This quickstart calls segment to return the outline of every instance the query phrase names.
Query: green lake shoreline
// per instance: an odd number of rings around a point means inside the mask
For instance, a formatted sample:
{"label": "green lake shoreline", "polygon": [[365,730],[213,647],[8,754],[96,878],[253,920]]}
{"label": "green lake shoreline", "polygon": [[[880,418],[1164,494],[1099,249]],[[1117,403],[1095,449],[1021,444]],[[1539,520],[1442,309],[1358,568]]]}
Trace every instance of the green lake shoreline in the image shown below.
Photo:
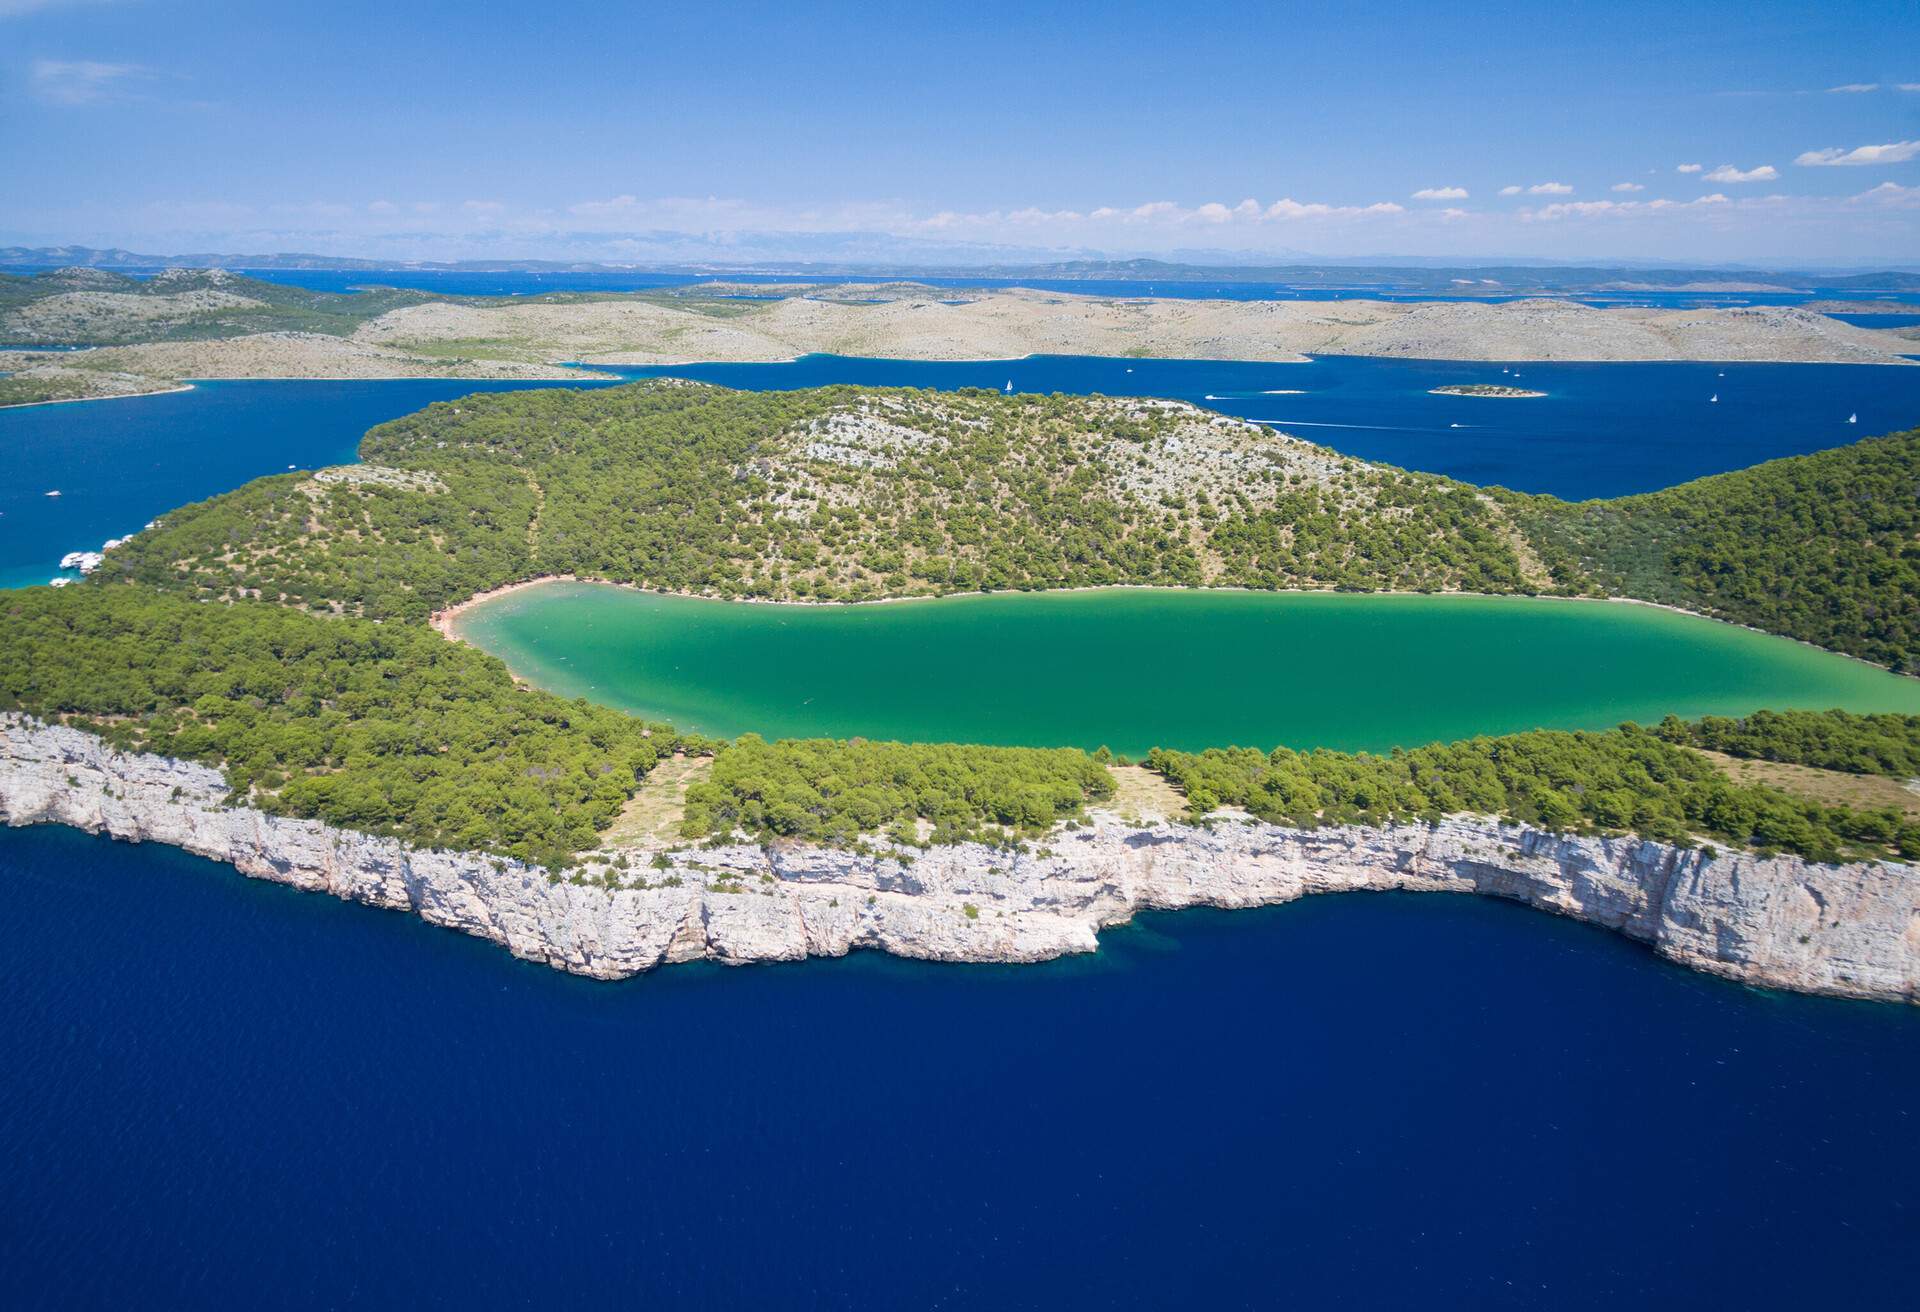
{"label": "green lake shoreline", "polygon": [[1790,708],[1920,713],[1920,682],[1848,656],[1654,603],[1598,607],[1581,598],[1121,587],[900,598],[882,604],[742,602],[653,592],[619,584],[549,578],[487,595],[442,616],[442,631],[494,654],[527,683],[717,736],[860,737],[1027,746],[1106,746],[1132,756],[1157,746],[1189,750],[1230,744],[1375,750],[1540,728],[1603,729],[1625,721]]}

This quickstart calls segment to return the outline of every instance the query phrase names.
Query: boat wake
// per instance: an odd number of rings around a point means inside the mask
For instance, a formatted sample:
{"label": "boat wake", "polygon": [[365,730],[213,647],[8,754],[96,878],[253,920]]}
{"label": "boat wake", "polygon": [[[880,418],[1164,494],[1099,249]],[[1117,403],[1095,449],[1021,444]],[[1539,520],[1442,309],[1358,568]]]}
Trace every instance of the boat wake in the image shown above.
{"label": "boat wake", "polygon": [[1398,426],[1307,421],[1292,421],[1281,419],[1258,418],[1249,420],[1249,422],[1288,427],[1315,427],[1364,430],[1371,431],[1387,431],[1433,433],[1448,431],[1444,429],[1414,426]]}

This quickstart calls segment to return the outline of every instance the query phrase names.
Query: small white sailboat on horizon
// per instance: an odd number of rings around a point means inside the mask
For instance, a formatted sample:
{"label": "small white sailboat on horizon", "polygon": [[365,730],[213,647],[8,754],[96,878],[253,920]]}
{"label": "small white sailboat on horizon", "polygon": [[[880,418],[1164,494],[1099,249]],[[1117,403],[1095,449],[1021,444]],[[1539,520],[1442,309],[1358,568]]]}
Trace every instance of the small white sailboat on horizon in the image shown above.
{"label": "small white sailboat on horizon", "polygon": [[1014,389],[1010,378],[1005,384],[1003,390],[1005,394],[1012,394]]}
{"label": "small white sailboat on horizon", "polygon": [[1715,393],[1708,399],[1712,403],[1717,403],[1719,399],[1717,393]]}
{"label": "small white sailboat on horizon", "polygon": [[1857,412],[1854,413],[1850,414],[1846,422],[1849,424],[1857,424]]}

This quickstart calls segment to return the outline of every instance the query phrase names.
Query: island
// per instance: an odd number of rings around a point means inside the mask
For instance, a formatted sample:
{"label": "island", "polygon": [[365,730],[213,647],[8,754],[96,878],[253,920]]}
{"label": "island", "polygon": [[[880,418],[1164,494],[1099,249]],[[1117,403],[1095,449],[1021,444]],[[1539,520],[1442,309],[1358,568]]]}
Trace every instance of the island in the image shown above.
{"label": "island", "polygon": [[954,961],[1029,961],[1095,948],[1099,930],[1146,908],[1261,905],[1319,892],[1384,888],[1489,893],[1618,930],[1689,966],[1755,984],[1911,1002],[1919,989],[1920,811],[1901,802],[1897,782],[1920,773],[1920,716],[1798,712],[1481,738],[1379,754],[1238,747],[1152,752],[1133,762],[1075,748],[706,737],[519,683],[499,660],[436,632],[433,622],[479,593],[567,575],[708,597],[836,603],[995,590],[1115,586],[1443,591],[1632,598],[1668,604],[1911,671],[1920,634],[1918,430],[1614,501],[1568,503],[1377,465],[1175,401],[837,387],[761,394],[662,380],[600,390],[554,389],[466,396],[371,430],[355,467],[271,476],[190,507],[111,547],[84,581],[8,594],[0,634],[0,813],[11,823],[57,822],[202,851],[251,874],[423,915],[561,968],[611,979],[682,960],[759,961],[868,948]]}
{"label": "island", "polygon": [[591,366],[782,361],[813,353],[923,360],[1012,359],[1038,353],[1286,362],[1323,354],[1500,361],[1809,361],[1910,365],[1908,340],[1894,331],[1859,328],[1801,308],[1599,309],[1548,297],[1508,302],[1118,298],[1028,289],[960,290],[897,281],[832,285],[707,283],[651,291],[496,297],[459,296],[371,286],[352,292],[315,292],[218,269],[169,269],[147,278],[76,266],[24,276],[0,274],[0,343],[68,349],[20,353],[17,378],[0,378],[0,404],[134,394],[204,378],[392,378],[545,379],[594,377]]}
{"label": "island", "polygon": [[1431,395],[1496,398],[1544,398],[1548,393],[1506,385],[1474,384],[1449,385],[1428,389]]}

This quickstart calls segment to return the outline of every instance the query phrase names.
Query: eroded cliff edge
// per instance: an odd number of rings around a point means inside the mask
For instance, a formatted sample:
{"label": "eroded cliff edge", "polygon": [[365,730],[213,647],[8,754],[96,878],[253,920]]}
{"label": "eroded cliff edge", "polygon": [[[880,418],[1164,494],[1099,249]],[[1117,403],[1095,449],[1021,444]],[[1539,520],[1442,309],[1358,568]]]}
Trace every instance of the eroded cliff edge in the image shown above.
{"label": "eroded cliff edge", "polygon": [[821,848],[740,846],[672,852],[669,868],[626,872],[644,888],[552,879],[545,870],[483,855],[413,850],[399,842],[222,805],[228,789],[217,770],[153,755],[117,752],[90,734],[0,715],[0,815],[8,824],[61,823],[134,841],[160,841],[233,865],[245,874],[401,911],[502,944],[517,956],[580,974],[615,980],[670,962],[790,960],[872,948],[911,958],[965,962],[1032,962],[1095,949],[1097,932],[1144,909],[1273,905],[1313,893],[1371,890],[1470,892],[1503,897],[1619,931],[1681,964],[1746,983],[1823,994],[1910,1002],[1920,1001],[1920,868],[1888,862],[1822,866],[1796,858],[1692,851],[1626,838],[1569,837],[1474,817],[1383,828],[1335,827],[1310,832],[1251,822],[1134,827],[1107,816],[1056,834],[1030,855],[968,844],[931,849],[910,862]]}

